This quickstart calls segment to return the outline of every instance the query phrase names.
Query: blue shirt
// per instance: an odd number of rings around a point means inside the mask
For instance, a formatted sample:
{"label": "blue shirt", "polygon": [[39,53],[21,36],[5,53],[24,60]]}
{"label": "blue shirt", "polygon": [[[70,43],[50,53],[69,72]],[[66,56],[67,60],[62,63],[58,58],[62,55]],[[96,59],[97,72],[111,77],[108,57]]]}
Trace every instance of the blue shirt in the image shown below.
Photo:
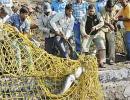
{"label": "blue shirt", "polygon": [[16,27],[20,32],[24,32],[28,33],[30,30],[30,25],[28,21],[27,20],[23,21],[21,21],[20,15],[16,14],[15,14],[11,16],[10,17],[7,22],[8,22],[12,25]]}
{"label": "blue shirt", "polygon": [[75,19],[75,21],[76,21],[80,22],[83,16],[86,15],[86,11],[88,7],[88,3],[84,1],[81,3],[76,3],[76,2],[72,4],[73,8],[73,15]]}
{"label": "blue shirt", "polygon": [[53,3],[52,1],[51,7],[53,11],[60,12],[64,12],[65,10],[66,2],[62,2],[54,1]]}
{"label": "blue shirt", "polygon": [[107,1],[105,0],[100,1],[96,2],[95,7],[96,5],[96,12],[100,13],[101,11],[105,6]]}

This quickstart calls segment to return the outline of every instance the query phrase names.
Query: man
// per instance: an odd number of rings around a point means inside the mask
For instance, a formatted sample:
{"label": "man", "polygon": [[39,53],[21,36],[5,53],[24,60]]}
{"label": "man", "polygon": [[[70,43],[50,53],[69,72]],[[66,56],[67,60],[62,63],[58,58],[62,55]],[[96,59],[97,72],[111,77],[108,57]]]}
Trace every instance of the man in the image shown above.
{"label": "man", "polygon": [[28,8],[26,7],[22,7],[19,12],[20,12],[20,14],[16,14],[11,16],[8,21],[12,26],[16,27],[19,31],[25,35],[27,35],[30,31],[30,25],[27,20],[27,19],[29,12]]}
{"label": "man", "polygon": [[126,31],[124,35],[125,43],[126,47],[127,55],[128,60],[130,60],[130,5],[128,1],[129,0],[118,0],[120,4],[121,4],[123,8],[121,8],[121,9],[115,16],[115,20],[122,21],[123,21],[125,30]]}
{"label": "man", "polygon": [[[19,14],[15,14],[11,16],[10,17],[7,22],[8,23],[15,27],[16,31],[21,34],[21,33],[27,37],[28,33],[29,35],[30,29],[30,24],[27,20],[28,15],[29,13],[29,9],[26,7],[22,7],[19,12]],[[20,39],[15,39],[12,44],[12,45],[15,50],[16,54],[17,64],[19,68],[18,68],[20,72],[22,69],[21,54],[21,50],[27,51],[26,52],[26,53],[28,56],[28,64],[30,65],[28,65],[30,68],[30,70],[33,70],[33,63],[32,59],[31,52],[30,48],[26,45],[21,45],[22,40]]]}
{"label": "man", "polygon": [[86,14],[86,10],[88,6],[88,3],[82,0],[76,0],[75,3],[71,4],[73,5],[73,15],[75,19],[74,28],[73,29],[75,38],[76,50],[76,51],[80,53],[81,51],[81,38],[80,40],[81,36],[80,29],[80,24],[82,17]]}
{"label": "man", "polygon": [[69,40],[72,35],[72,32],[74,24],[74,19],[72,15],[72,6],[73,5],[69,4],[67,6],[66,4],[65,11],[66,12],[57,13],[50,21],[50,23],[52,27],[55,32],[56,36],[54,40],[56,47],[59,49],[61,57],[66,58],[68,58],[68,53],[65,47],[65,42]]}
{"label": "man", "polygon": [[50,5],[47,1],[46,3],[44,3],[43,13],[38,17],[38,23],[37,24],[40,30],[44,35],[45,33],[45,50],[50,54],[55,54],[53,46],[54,46],[54,40],[55,34],[51,32],[51,27],[49,22],[52,17],[56,14],[54,11],[53,12]]}
{"label": "man", "polygon": [[95,8],[94,5],[89,5],[88,8],[88,14],[85,15],[87,16],[84,16],[81,22],[81,27],[80,25],[81,32],[83,39],[82,48],[84,49],[82,50],[84,53],[88,53],[89,51],[90,46],[92,41],[94,41],[95,44],[97,48],[99,56],[99,67],[104,67],[105,53],[105,38],[104,34],[100,29],[104,26],[104,22],[103,19],[100,14],[96,14],[95,12]]}
{"label": "man", "polygon": [[107,41],[108,41],[108,48],[109,60],[109,64],[114,64],[115,60],[115,34],[114,30],[115,32],[114,20],[113,20],[115,13],[116,15],[116,10],[113,6],[113,4],[111,0],[108,0],[104,9],[102,9],[101,14],[104,20],[104,24],[105,24],[103,28],[102,29],[105,33]]}

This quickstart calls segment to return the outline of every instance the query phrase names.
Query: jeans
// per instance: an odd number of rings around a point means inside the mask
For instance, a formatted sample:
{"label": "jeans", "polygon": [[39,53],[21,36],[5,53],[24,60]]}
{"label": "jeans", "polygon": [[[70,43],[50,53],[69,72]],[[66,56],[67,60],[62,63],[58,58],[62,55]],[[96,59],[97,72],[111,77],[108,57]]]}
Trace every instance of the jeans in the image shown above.
{"label": "jeans", "polygon": [[128,59],[130,59],[130,31],[126,31],[126,33],[124,35],[125,42],[127,54]]}
{"label": "jeans", "polygon": [[49,38],[45,38],[45,51],[46,51],[50,54],[51,54],[55,55],[56,53],[54,42],[54,38],[56,37],[51,37]]}
{"label": "jeans", "polygon": [[80,22],[78,22],[74,24],[74,29],[73,27],[74,35],[75,39],[76,49],[77,52],[81,52],[81,43],[80,34],[81,36],[80,27]]}

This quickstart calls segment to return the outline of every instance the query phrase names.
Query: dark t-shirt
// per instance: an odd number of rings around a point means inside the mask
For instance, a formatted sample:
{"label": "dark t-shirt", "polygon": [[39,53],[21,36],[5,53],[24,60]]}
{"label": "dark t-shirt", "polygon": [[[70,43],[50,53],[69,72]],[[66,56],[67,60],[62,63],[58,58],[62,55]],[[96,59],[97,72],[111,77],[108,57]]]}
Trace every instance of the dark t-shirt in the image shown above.
{"label": "dark t-shirt", "polygon": [[[85,26],[85,30],[88,35],[90,35],[90,34],[92,27],[97,26],[95,25],[99,24],[100,21],[99,20],[98,15],[94,14],[96,15],[91,16],[87,16],[87,20]],[[92,32],[91,35],[95,35],[98,31],[99,30],[96,30]]]}

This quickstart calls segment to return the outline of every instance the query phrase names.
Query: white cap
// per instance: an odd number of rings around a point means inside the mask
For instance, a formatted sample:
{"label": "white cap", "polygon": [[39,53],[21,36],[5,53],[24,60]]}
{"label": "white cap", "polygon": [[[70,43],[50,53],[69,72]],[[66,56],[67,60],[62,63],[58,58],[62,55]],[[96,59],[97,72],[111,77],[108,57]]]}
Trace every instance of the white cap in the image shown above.
{"label": "white cap", "polygon": [[44,4],[44,9],[42,9],[46,12],[51,12],[52,11],[50,3],[46,2]]}

